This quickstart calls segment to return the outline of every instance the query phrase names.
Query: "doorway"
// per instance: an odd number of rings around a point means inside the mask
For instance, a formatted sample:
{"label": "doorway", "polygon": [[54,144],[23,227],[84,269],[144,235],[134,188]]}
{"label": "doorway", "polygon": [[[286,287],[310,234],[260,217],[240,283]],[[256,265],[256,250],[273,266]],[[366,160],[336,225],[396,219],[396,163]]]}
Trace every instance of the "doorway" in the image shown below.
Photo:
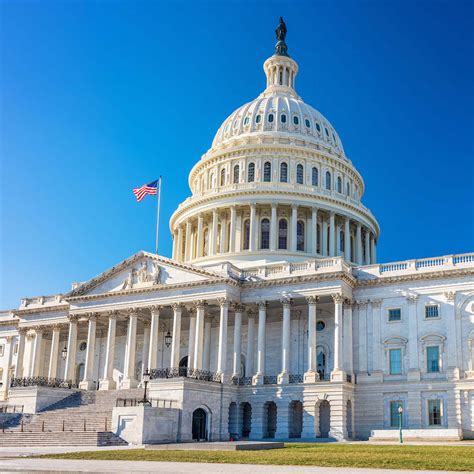
{"label": "doorway", "polygon": [[207,441],[207,414],[202,408],[198,408],[193,412],[192,425],[192,439],[196,441]]}

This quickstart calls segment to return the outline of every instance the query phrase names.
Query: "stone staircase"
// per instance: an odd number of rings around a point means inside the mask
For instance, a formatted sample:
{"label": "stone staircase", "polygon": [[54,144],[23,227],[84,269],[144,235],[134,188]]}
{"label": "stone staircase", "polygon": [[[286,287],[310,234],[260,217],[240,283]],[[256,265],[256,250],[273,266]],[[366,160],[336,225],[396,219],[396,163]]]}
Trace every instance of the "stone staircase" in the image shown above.
{"label": "stone staircase", "polygon": [[3,425],[0,430],[0,446],[22,446],[26,447],[37,446],[85,446],[89,445],[98,446],[111,446],[128,445],[125,441],[111,432],[112,411],[116,404],[118,398],[141,398],[143,394],[143,389],[134,389],[130,390],[94,391],[75,390],[66,398],[33,415],[24,414],[13,419]]}

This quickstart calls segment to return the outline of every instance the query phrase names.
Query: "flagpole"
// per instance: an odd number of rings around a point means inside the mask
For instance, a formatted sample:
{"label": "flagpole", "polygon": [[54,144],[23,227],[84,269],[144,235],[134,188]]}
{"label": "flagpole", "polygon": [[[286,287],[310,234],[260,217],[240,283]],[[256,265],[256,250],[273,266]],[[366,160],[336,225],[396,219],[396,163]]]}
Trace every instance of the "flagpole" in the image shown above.
{"label": "flagpole", "polygon": [[155,248],[156,252],[154,253],[158,254],[159,233],[160,212],[161,198],[161,192],[162,178],[160,175],[158,182],[158,190],[157,195],[158,193],[157,200],[157,213],[156,234],[156,244]]}

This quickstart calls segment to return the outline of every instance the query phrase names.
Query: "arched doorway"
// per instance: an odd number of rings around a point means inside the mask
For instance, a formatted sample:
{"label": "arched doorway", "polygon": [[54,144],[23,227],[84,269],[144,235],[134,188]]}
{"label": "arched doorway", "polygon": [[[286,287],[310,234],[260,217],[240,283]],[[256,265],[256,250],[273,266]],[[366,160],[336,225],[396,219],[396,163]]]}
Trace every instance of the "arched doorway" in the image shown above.
{"label": "arched doorway", "polygon": [[289,406],[289,413],[288,426],[289,438],[301,438],[303,418],[303,407],[301,401],[296,400],[291,402]]}
{"label": "arched doorway", "polygon": [[317,371],[321,380],[325,380],[326,370],[326,352],[324,348],[320,346],[318,346],[316,351],[317,355]]}
{"label": "arched doorway", "polygon": [[81,363],[77,365],[76,370],[76,384],[78,384],[83,380],[84,376],[85,368],[84,363]]}
{"label": "arched doorway", "polygon": [[319,406],[319,429],[321,438],[328,438],[330,429],[330,403],[326,400],[321,400]]}
{"label": "arched doorway", "polygon": [[238,418],[237,405],[235,402],[231,402],[229,406],[228,421],[228,426],[229,438],[233,440],[237,440],[238,438]]}
{"label": "arched doorway", "polygon": [[347,405],[346,418],[347,416],[346,423],[346,427],[348,439],[353,437],[352,416],[352,404],[351,400],[347,400]]}
{"label": "arched doorway", "polygon": [[242,429],[241,434],[242,438],[247,438],[250,436],[251,430],[251,426],[252,408],[250,404],[251,403],[245,402],[241,404],[242,418]]}
{"label": "arched doorway", "polygon": [[200,441],[207,440],[207,414],[204,409],[198,408],[193,412],[192,425],[192,439],[196,441]]}
{"label": "arched doorway", "polygon": [[266,402],[264,405],[264,438],[274,438],[277,427],[277,407],[275,402]]}
{"label": "arched doorway", "polygon": [[181,360],[180,359],[178,371],[180,376],[185,376],[187,375],[188,361],[188,356],[184,356]]}

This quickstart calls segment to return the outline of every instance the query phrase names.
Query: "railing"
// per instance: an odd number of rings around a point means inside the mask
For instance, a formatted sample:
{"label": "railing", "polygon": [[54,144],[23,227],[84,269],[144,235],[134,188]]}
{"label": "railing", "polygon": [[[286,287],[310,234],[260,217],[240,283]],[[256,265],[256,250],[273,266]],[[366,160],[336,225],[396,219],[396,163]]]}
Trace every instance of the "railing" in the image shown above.
{"label": "railing", "polygon": [[277,376],[275,375],[271,375],[273,376],[264,376],[263,379],[263,384],[266,385],[273,384],[277,384]]}
{"label": "railing", "polygon": [[23,405],[0,405],[0,413],[23,413],[24,407]]}
{"label": "railing", "polygon": [[[141,405],[143,402],[143,398],[118,398],[116,401],[116,407],[132,407]],[[168,400],[164,399],[148,398],[149,406],[161,408],[172,408],[176,401],[177,400]]]}
{"label": "railing", "polygon": [[75,384],[70,380],[65,380],[57,378],[39,377],[24,377],[20,378],[13,378],[10,384],[11,388],[22,387],[28,387],[37,386],[53,388],[65,388],[69,389],[73,388],[77,388],[77,384]]}
{"label": "railing", "polygon": [[319,380],[322,381],[329,381],[331,380],[330,375],[330,373],[319,373]]}
{"label": "railing", "polygon": [[221,374],[205,370],[198,369],[194,369],[183,367],[175,368],[152,369],[150,372],[150,379],[166,379],[182,377],[203,381],[215,382],[222,383],[222,378]]}
{"label": "railing", "polygon": [[290,384],[299,383],[303,383],[304,379],[304,376],[301,374],[290,374],[289,377],[289,382]]}
{"label": "railing", "polygon": [[232,377],[231,382],[231,384],[235,385],[244,386],[252,385],[252,377]]}

